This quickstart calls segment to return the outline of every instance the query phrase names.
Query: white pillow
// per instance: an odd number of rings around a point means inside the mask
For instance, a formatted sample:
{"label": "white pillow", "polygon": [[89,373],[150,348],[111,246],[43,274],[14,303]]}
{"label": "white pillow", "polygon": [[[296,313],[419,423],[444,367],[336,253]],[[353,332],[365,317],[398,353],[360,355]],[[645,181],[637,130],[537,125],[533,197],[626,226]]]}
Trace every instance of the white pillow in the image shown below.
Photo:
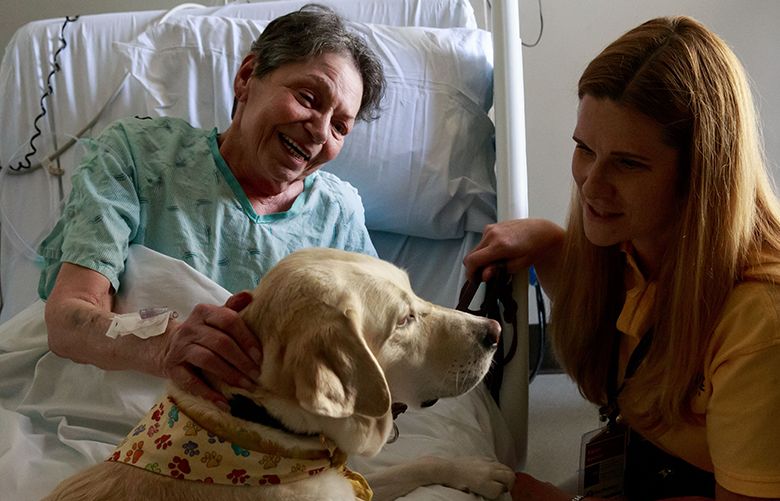
{"label": "white pillow", "polygon": [[[347,19],[357,21],[400,26],[423,26],[447,28],[456,27],[477,28],[477,23],[473,8],[469,0],[316,0],[317,3],[329,6]],[[272,19],[291,11],[298,9],[313,0],[275,0],[271,1],[257,1],[249,3],[232,2],[223,6],[206,8],[188,13],[260,20]]]}
{"label": "white pillow", "polygon": [[[464,231],[481,231],[485,224],[495,221],[494,129],[487,113],[492,104],[492,47],[489,32],[466,28],[448,29],[405,27],[351,23],[383,61],[388,85],[381,119],[356,125],[339,157],[323,167],[356,186],[364,200],[368,229],[432,238],[460,238]],[[179,16],[146,30],[134,42],[117,44],[129,73],[146,89],[147,108],[160,115],[183,117],[198,127],[226,129],[233,100],[232,80],[251,43],[268,22],[211,16]]]}

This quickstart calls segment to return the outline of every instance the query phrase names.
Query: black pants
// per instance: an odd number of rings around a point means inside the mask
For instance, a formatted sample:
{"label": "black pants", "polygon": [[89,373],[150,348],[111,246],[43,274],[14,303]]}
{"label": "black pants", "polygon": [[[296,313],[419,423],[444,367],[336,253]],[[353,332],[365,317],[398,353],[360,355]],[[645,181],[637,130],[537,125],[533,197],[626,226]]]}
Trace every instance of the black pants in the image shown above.
{"label": "black pants", "polygon": [[677,457],[671,455],[658,448],[639,434],[631,429],[626,457],[624,491],[627,498],[632,501],[646,501],[678,496],[700,496],[714,498],[715,494],[715,482],[713,473],[698,468]]}

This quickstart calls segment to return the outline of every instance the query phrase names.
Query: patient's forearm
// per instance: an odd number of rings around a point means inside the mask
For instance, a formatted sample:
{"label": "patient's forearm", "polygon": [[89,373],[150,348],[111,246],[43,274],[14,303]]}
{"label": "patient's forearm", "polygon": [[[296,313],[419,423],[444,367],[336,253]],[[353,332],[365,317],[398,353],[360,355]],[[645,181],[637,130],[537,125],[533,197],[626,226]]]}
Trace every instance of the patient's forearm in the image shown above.
{"label": "patient's forearm", "polygon": [[162,376],[158,354],[161,350],[162,336],[144,340],[131,335],[112,339],[105,335],[112,322],[112,299],[110,282],[103,276],[92,270],[70,263],[64,263],[46,305],[45,316],[50,348],[56,354],[80,363],[92,364],[104,369],[117,370],[131,369]]}
{"label": "patient's forearm", "polygon": [[76,362],[95,365],[101,368],[111,370],[122,370],[131,369],[162,376],[155,354],[160,340],[156,338],[142,339],[132,335],[119,337],[115,339],[106,336],[107,331],[112,322],[112,313],[77,299],[70,299],[54,303],[48,302],[46,309],[46,321],[49,334],[49,345],[51,350],[58,355]]}

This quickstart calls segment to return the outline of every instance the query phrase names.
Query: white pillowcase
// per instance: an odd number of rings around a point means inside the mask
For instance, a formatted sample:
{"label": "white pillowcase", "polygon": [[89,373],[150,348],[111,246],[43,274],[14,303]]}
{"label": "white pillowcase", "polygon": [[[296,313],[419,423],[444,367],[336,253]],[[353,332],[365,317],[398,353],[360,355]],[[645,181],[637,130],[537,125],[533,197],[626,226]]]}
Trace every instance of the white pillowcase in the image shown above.
{"label": "white pillowcase", "polygon": [[[425,26],[446,28],[457,27],[477,28],[477,23],[473,8],[469,0],[318,0],[314,3],[328,5],[345,18],[356,21],[403,26]],[[265,0],[248,3],[231,2],[223,6],[213,7],[187,12],[198,15],[202,14],[261,20],[268,20],[298,9],[313,0]]]}
{"label": "white pillowcase", "polygon": [[[388,85],[381,118],[375,121],[356,125],[338,158],[323,167],[356,186],[364,201],[368,229],[429,238],[460,238],[465,231],[481,231],[485,224],[495,221],[494,128],[487,114],[492,104],[492,42],[488,32],[467,28],[445,29],[350,23],[354,30],[362,34],[383,62]],[[260,33],[268,21],[197,15],[176,16],[147,30],[131,43],[117,43],[125,66],[146,91],[147,108],[160,115],[183,117],[197,127],[225,129],[229,123],[235,73],[253,41]]]}

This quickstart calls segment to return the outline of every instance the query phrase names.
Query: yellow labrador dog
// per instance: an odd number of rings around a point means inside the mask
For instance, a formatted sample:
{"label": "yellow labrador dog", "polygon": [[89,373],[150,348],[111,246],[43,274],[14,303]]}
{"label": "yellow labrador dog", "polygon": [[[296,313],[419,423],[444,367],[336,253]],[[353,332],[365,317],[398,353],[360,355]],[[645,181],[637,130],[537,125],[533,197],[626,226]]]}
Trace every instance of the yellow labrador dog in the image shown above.
{"label": "yellow labrador dog", "polygon": [[427,458],[385,469],[366,480],[345,467],[346,454],[376,455],[385,443],[392,429],[391,403],[419,406],[468,391],[484,377],[496,347],[500,326],[494,321],[434,305],[414,295],[406,273],[392,264],[364,255],[329,249],[307,249],[293,253],[272,269],[253,292],[253,302],[240,313],[244,321],[260,338],[264,353],[257,389],[250,391],[222,384],[219,389],[231,400],[231,414],[170,384],[169,392],[125,438],[108,460],[63,481],[46,500],[286,500],[370,500],[373,487],[375,500],[394,499],[422,485],[443,484],[493,498],[508,490],[515,477],[511,468],[483,459],[454,460]]}

